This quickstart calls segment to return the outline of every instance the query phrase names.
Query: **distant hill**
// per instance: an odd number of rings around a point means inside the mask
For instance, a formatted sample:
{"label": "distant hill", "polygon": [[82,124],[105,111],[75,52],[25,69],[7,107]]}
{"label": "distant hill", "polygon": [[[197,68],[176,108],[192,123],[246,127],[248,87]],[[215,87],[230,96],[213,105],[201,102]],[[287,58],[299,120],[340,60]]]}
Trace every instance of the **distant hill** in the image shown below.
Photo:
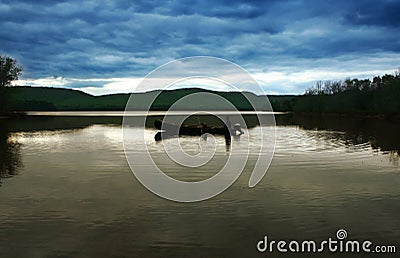
{"label": "distant hill", "polygon": [[6,97],[9,101],[9,109],[17,111],[51,111],[59,110],[57,111],[68,110],[122,110],[129,97],[129,94],[119,94],[104,96],[93,96],[77,90],[58,88],[17,86],[19,87],[12,87],[6,88]]}
{"label": "distant hill", "polygon": [[[19,86],[6,88],[5,94],[8,100],[9,110],[22,111],[104,111],[106,110],[115,111],[125,110],[125,106],[131,94],[115,94],[99,96],[94,96],[78,90],[59,88],[39,87]],[[158,94],[159,94],[151,107],[151,110],[166,110],[174,103],[181,98],[190,94],[201,92],[208,92],[217,94],[231,102],[238,110],[252,110],[252,107],[246,98],[250,99],[259,108],[264,110],[267,109],[263,96],[258,96],[249,92],[219,92],[196,88],[190,88],[186,89],[181,89],[165,91],[152,91],[144,93],[134,93],[133,97],[134,99],[132,107],[135,110],[140,110]],[[296,96],[268,96],[274,111],[292,111],[295,103]],[[183,108],[188,110],[201,107],[205,110],[210,109],[224,109],[219,103],[209,103],[203,98],[194,98],[192,102]]]}

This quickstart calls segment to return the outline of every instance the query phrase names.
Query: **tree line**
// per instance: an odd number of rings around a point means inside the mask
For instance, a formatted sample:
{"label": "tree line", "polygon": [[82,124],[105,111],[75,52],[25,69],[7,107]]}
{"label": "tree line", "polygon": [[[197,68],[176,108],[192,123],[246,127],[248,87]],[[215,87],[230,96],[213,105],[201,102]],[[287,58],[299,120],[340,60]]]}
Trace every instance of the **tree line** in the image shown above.
{"label": "tree line", "polygon": [[[375,77],[371,79],[354,79],[317,81],[315,85],[305,91],[304,95],[298,96],[269,96],[274,111],[289,111],[311,113],[348,113],[371,114],[400,114],[400,68],[397,72]],[[111,96],[94,97],[83,93],[57,89],[47,90],[47,93],[52,92],[50,100],[48,94],[42,94],[43,89],[31,89],[27,87],[17,87],[6,91],[6,86],[11,86],[11,82],[17,80],[23,71],[23,67],[19,64],[17,60],[0,54],[0,114],[12,111],[35,110],[106,110],[123,110],[128,94],[118,94]],[[187,94],[189,90],[168,92],[161,96],[157,103],[159,109],[170,105],[174,95],[178,96]],[[238,105],[241,110],[248,110],[248,103],[235,93],[229,93],[227,97]]]}
{"label": "tree line", "polygon": [[386,74],[383,76],[375,76],[372,80],[368,79],[352,79],[348,78],[343,81],[339,80],[335,80],[317,81],[315,86],[307,89],[304,95],[329,95],[336,94],[347,91],[377,91],[386,86],[394,83],[395,81],[400,79],[400,69],[393,74]]}
{"label": "tree line", "polygon": [[393,113],[400,114],[400,69],[392,74],[386,74],[382,76],[376,76],[371,79],[347,79],[343,81],[334,81],[330,80],[324,81],[318,81],[315,86],[307,89],[304,95],[298,98],[294,107],[294,111],[301,112],[324,113],[355,113],[368,114]]}

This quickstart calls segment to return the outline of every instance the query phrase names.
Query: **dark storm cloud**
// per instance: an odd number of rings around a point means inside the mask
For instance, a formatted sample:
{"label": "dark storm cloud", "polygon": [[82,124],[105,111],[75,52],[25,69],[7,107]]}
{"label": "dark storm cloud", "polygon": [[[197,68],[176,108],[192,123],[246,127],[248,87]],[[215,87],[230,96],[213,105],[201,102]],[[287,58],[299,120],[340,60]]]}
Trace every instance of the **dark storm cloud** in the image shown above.
{"label": "dark storm cloud", "polygon": [[400,9],[400,1],[388,1],[384,2],[376,1],[368,1],[368,4],[353,6],[352,8],[352,12],[347,13],[345,17],[346,21],[351,24],[358,25],[365,25],[369,26],[373,25],[377,26],[394,27],[400,27],[400,15],[399,17]]}
{"label": "dark storm cloud", "polygon": [[[141,77],[163,63],[178,58],[196,55],[210,55],[228,59],[253,71],[264,71],[267,67],[279,69],[285,63],[297,68],[309,65],[316,60],[324,60],[350,56],[356,59],[366,54],[398,54],[400,47],[398,36],[400,32],[400,1],[235,1],[131,1],[127,0],[119,1],[26,1],[0,1],[0,52],[18,58],[25,67],[25,78],[41,78],[55,76],[78,78],[94,78]],[[76,84],[77,88],[85,84]],[[328,62],[321,65],[329,66]]]}

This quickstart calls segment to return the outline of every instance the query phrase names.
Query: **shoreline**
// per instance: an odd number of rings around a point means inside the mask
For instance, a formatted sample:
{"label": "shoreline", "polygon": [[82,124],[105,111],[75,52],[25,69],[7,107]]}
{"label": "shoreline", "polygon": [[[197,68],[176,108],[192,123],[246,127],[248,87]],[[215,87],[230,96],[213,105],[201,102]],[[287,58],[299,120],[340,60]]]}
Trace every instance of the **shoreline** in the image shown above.
{"label": "shoreline", "polygon": [[28,116],[27,112],[23,111],[16,111],[16,112],[0,113],[0,119],[4,119],[17,118]]}
{"label": "shoreline", "polygon": [[361,119],[363,118],[384,119],[393,119],[400,120],[400,114],[398,113],[375,113],[377,114],[371,113],[347,113],[327,112],[299,112],[293,111],[295,112],[291,112],[295,115],[306,116],[321,117],[319,116],[332,117],[355,118]]}
{"label": "shoreline", "polygon": [[[118,111],[114,110],[91,110],[87,111],[77,110],[60,111],[51,110],[47,111],[18,111],[6,113],[0,113],[0,119],[9,119],[26,117],[41,116],[111,116],[125,116],[125,111],[123,110]],[[348,113],[326,112],[305,112],[287,111],[283,112],[279,111],[277,112],[265,112],[267,113],[277,115],[293,115],[297,116],[318,117],[346,118],[365,119],[387,119],[391,120],[400,121],[400,113],[381,113],[377,114],[365,113]],[[151,110],[147,115],[151,116],[158,115],[165,115],[166,110]],[[214,110],[210,113],[206,112],[203,114],[197,114],[200,115],[213,115],[213,113],[218,113],[225,114],[226,111],[218,110]],[[244,111],[239,110],[238,113],[244,113],[241,115],[252,115],[253,113],[252,111],[242,110]],[[178,111],[178,113],[182,112],[184,113],[191,112],[191,110],[186,110],[184,111]],[[261,113],[255,111],[253,115],[259,114]],[[144,114],[140,114],[141,117]]]}

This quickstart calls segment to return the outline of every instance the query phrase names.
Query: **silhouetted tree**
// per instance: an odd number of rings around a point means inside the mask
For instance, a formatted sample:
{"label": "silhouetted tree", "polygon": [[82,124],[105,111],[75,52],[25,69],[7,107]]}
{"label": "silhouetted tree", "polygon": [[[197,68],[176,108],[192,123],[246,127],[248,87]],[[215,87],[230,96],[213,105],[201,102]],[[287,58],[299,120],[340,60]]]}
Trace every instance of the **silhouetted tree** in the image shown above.
{"label": "silhouetted tree", "polygon": [[17,60],[7,56],[0,55],[0,112],[6,110],[6,99],[4,95],[4,88],[8,86],[11,86],[11,82],[18,79],[21,74],[23,70],[23,66],[19,65]]}
{"label": "silhouetted tree", "polygon": [[0,88],[3,88],[7,86],[10,86],[12,81],[17,80],[21,74],[23,70],[23,66],[19,65],[17,60],[6,56],[0,55]]}

